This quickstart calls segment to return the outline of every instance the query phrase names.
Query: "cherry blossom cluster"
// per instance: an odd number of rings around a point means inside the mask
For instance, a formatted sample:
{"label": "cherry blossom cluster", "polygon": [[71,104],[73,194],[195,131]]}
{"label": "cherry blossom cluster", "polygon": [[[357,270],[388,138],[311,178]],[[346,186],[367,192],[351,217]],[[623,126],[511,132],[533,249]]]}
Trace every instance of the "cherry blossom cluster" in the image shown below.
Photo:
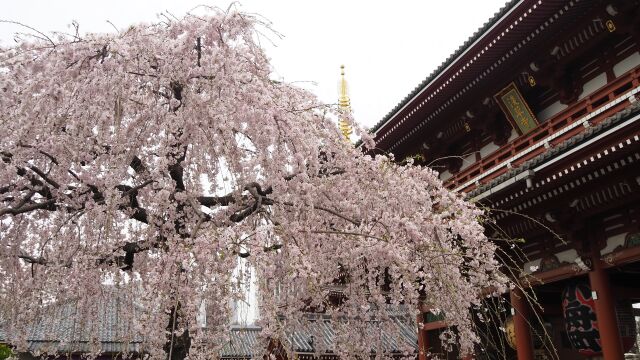
{"label": "cherry blossom cluster", "polygon": [[[77,317],[89,319],[101,297],[113,296],[113,289],[133,300],[128,319],[133,324],[121,341],[141,341],[144,352],[153,358],[212,358],[226,342],[232,300],[243,298],[248,278],[235,274],[239,257],[255,272],[262,337],[285,345],[290,330],[303,325],[311,311],[330,315],[334,323],[334,350],[346,359],[380,348],[382,332],[393,335],[395,313],[408,311],[414,319],[420,309],[444,314],[450,329],[445,340],[469,353],[476,341],[472,312],[487,294],[503,292],[509,284],[494,256],[495,247],[483,234],[482,211],[445,188],[432,169],[396,163],[391,156],[369,156],[345,141],[335,124],[332,110],[306,91],[272,79],[269,62],[258,41],[265,26],[252,16],[235,12],[218,12],[204,16],[189,15],[179,21],[133,26],[115,35],[57,36],[36,35],[37,39],[0,51],[0,324],[17,350],[27,349],[30,326],[57,304],[78,301]],[[100,324],[87,324],[89,333],[98,334]],[[206,328],[198,321],[206,307]]]}

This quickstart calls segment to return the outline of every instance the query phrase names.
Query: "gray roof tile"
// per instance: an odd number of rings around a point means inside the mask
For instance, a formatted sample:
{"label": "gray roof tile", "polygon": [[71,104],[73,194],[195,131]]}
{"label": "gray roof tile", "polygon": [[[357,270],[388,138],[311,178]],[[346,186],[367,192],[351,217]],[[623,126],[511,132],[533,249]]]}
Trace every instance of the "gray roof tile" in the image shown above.
{"label": "gray roof tile", "polygon": [[[142,338],[135,333],[131,326],[140,310],[132,302],[120,296],[111,296],[96,302],[91,314],[79,314],[78,301],[70,301],[50,306],[37,324],[32,327],[28,339],[30,353],[78,353],[98,351],[105,353],[132,352],[143,352]],[[325,315],[309,314],[305,321],[300,321],[301,325],[294,330],[285,331],[284,346],[298,353],[334,352],[334,330],[331,318]],[[380,334],[382,341],[382,352],[397,352],[407,348],[417,349],[417,331],[414,323],[408,313],[396,312],[389,314],[393,322],[388,325],[394,327],[399,335],[395,338],[387,331],[380,328],[376,322],[369,323],[366,331],[371,334]],[[261,327],[232,327],[228,341],[221,350],[220,358],[251,358],[262,354],[264,343],[260,337]],[[8,340],[1,326],[0,328],[0,342]],[[132,308],[133,317],[129,316],[128,308]],[[372,346],[372,352],[378,351],[377,346]]]}
{"label": "gray roof tile", "polygon": [[[88,352],[95,349],[106,353],[121,352],[136,352],[140,350],[141,337],[135,334],[131,326],[135,321],[139,310],[132,302],[121,295],[106,293],[104,297],[94,303],[84,312],[80,309],[85,307],[79,306],[78,300],[72,300],[50,306],[44,309],[39,321],[31,327],[28,335],[29,351],[36,353],[46,352],[51,353]],[[4,330],[0,329],[0,342],[9,340]]]}

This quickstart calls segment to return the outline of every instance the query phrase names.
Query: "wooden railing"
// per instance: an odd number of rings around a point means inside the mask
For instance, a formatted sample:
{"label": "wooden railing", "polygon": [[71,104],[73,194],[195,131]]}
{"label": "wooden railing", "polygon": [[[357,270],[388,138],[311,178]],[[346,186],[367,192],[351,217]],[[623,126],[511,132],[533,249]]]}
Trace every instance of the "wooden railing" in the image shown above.
{"label": "wooden railing", "polygon": [[627,97],[629,93],[640,86],[640,66],[638,66],[557,114],[526,135],[520,137],[501,147],[493,153],[466,168],[445,181],[446,187],[460,191],[468,192],[480,185],[485,184],[499,176],[540,154],[544,153],[549,148],[557,145],[563,141],[585,131],[587,127],[596,125],[631,104]]}

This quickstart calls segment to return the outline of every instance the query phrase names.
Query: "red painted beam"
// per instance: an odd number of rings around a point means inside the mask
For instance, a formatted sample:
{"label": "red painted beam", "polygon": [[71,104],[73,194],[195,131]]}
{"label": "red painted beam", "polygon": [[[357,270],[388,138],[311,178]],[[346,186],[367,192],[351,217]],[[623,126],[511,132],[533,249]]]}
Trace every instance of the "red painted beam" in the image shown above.
{"label": "red painted beam", "polygon": [[640,246],[636,246],[634,247],[626,248],[606,254],[602,259],[603,261],[602,268],[609,268],[635,262],[640,261]]}
{"label": "red painted beam", "polygon": [[426,331],[435,330],[445,328],[447,327],[447,325],[445,321],[439,320],[441,321],[437,321],[426,323],[425,322],[423,329]]}
{"label": "red painted beam", "polygon": [[521,280],[521,285],[528,287],[540,285],[560,281],[566,279],[575,277],[586,273],[586,271],[582,269],[576,264],[567,264],[554,269],[542,272],[524,275]]}

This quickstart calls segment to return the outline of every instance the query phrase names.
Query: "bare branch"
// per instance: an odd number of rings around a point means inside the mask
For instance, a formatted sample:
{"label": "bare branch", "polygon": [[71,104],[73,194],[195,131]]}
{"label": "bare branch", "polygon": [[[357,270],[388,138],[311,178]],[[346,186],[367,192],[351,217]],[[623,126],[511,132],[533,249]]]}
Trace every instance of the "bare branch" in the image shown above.
{"label": "bare branch", "polygon": [[49,36],[42,32],[32,27],[19,22],[7,20],[0,20],[0,23],[6,23],[21,26],[30,30],[38,34],[40,36],[38,36],[31,34],[33,36],[40,39],[47,41],[54,47],[56,47],[56,44]]}
{"label": "bare branch", "polygon": [[[328,213],[340,218],[353,224],[354,225],[359,226],[361,225],[361,221],[353,219],[350,218],[336,211],[326,207],[318,205],[312,205],[313,208],[316,209],[327,212]],[[289,202],[277,202],[283,205],[290,206],[294,206],[294,204]]]}

